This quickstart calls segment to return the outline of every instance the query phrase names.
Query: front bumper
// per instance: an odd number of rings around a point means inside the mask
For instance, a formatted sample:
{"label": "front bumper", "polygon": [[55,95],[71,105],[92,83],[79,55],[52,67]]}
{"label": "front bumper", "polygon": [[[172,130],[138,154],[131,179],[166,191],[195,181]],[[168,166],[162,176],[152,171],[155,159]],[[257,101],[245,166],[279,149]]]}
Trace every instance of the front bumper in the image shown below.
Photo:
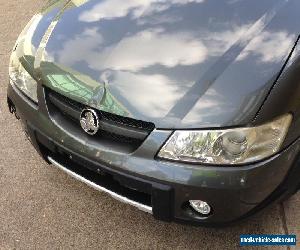
{"label": "front bumper", "polygon": [[[9,106],[14,106],[28,136],[35,147],[46,160],[50,160],[62,169],[90,185],[111,194],[112,196],[153,214],[155,218],[163,220],[214,226],[231,223],[249,216],[261,209],[273,201],[283,198],[295,192],[299,186],[300,167],[297,160],[300,147],[299,139],[279,154],[265,161],[241,167],[224,166],[220,167],[203,166],[161,161],[155,159],[157,151],[173,131],[154,130],[139,148],[130,154],[97,144],[89,140],[89,137],[76,134],[59,126],[53,121],[49,115],[45,101],[43,87],[38,88],[39,106],[34,105],[17,89],[9,84],[8,91]],[[188,200],[204,200],[212,207],[212,213],[205,218],[193,211],[188,204]]]}

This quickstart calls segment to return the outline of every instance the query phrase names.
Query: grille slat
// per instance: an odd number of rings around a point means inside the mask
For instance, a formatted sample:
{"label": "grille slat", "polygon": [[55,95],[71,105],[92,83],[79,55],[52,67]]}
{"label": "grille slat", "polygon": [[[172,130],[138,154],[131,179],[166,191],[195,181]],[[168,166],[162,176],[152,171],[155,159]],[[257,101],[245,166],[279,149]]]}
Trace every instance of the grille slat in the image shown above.
{"label": "grille slat", "polygon": [[[156,126],[152,123],[121,116],[103,111],[95,110],[101,118],[99,124],[100,122],[100,128],[96,135],[92,137],[94,138],[98,136],[99,140],[104,138],[108,140],[114,141],[115,143],[132,144],[136,148],[142,144],[142,143],[155,127]],[[58,93],[48,89],[45,89],[46,97],[46,101],[49,109],[53,115],[53,117],[59,113],[61,114],[60,119],[67,119],[67,120],[80,128],[80,115],[83,109],[90,107],[66,97]]]}

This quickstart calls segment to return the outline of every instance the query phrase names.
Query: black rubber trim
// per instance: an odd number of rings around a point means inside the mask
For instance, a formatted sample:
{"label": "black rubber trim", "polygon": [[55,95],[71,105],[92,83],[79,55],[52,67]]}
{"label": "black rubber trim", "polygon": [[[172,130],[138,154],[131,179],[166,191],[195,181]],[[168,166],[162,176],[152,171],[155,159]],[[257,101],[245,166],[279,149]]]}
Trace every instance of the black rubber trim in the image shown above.
{"label": "black rubber trim", "polygon": [[173,206],[169,206],[174,203],[174,195],[173,190],[171,187],[164,185],[158,184],[154,184],[152,190],[152,203],[153,209],[152,207],[153,214],[156,219],[160,219],[166,221],[172,221],[174,215],[173,214]]}
{"label": "black rubber trim", "polygon": [[[27,124],[30,136],[35,141],[39,151],[43,158],[47,160],[49,156],[66,166],[70,166],[74,172],[84,176],[92,181],[97,183],[101,181],[101,186],[104,186],[117,193],[131,199],[146,205],[152,206],[153,211],[153,215],[156,219],[164,221],[169,221],[173,220],[173,214],[172,209],[174,205],[174,195],[172,187],[147,180],[124,173],[122,173],[98,162],[92,161],[74,152],[55,142],[50,138],[38,131],[32,125]],[[100,179],[97,177],[99,173],[110,177],[109,181]]]}

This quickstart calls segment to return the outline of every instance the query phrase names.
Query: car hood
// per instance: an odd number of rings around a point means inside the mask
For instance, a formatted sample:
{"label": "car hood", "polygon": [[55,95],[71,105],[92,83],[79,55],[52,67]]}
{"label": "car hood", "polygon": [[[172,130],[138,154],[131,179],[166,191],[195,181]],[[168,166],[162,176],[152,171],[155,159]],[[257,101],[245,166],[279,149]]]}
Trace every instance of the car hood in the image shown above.
{"label": "car hood", "polygon": [[44,10],[32,31],[31,43],[34,48],[26,59],[34,64],[35,72],[41,78],[44,85],[73,99],[98,109],[137,119],[154,122],[157,128],[198,128],[245,125],[252,121],[273,85],[284,65],[299,33],[299,1],[277,0],[254,0],[250,1],[230,0],[151,0],[147,1],[133,0],[115,0],[91,1],[76,0],[72,1],[58,1],[61,5]]}

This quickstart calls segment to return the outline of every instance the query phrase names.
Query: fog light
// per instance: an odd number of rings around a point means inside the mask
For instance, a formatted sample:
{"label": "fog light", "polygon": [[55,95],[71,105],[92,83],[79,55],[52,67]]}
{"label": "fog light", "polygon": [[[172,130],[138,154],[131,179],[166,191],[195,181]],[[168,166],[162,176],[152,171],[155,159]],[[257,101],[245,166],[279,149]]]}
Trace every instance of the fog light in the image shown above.
{"label": "fog light", "polygon": [[207,215],[210,214],[211,210],[211,208],[206,202],[199,200],[190,200],[189,202],[192,208],[199,213],[203,215]]}

